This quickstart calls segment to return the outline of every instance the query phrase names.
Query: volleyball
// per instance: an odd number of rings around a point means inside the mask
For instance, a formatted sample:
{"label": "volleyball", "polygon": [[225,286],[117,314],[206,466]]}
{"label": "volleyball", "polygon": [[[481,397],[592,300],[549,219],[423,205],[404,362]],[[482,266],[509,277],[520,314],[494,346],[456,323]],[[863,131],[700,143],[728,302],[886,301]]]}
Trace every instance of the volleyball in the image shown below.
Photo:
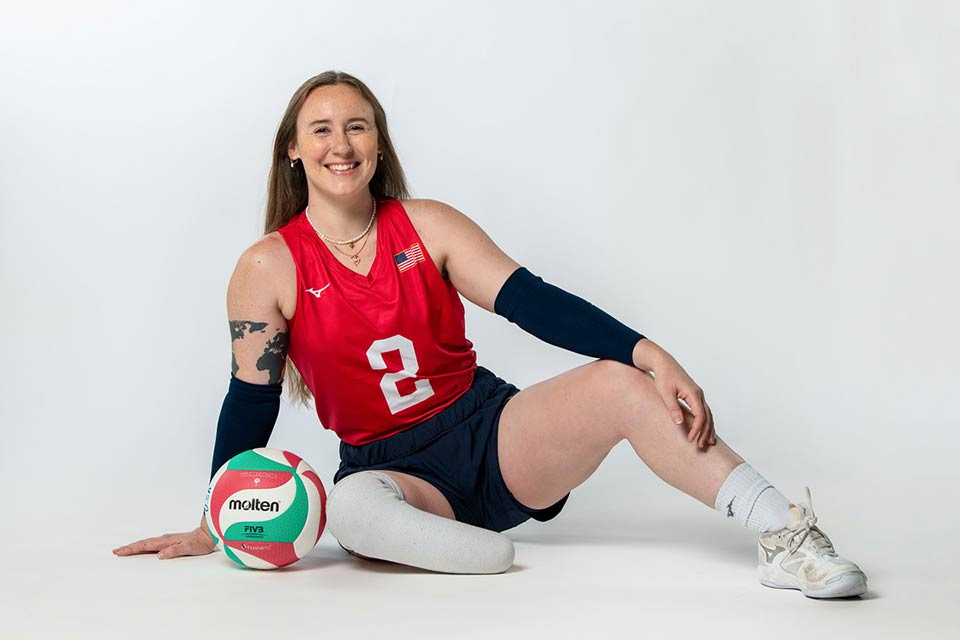
{"label": "volleyball", "polygon": [[238,454],[225,463],[213,477],[209,486],[204,509],[206,524],[215,542],[230,559],[245,567],[256,569],[273,569],[289,565],[306,556],[318,542],[326,523],[326,495],[322,482],[312,467],[298,456],[285,450],[266,448],[257,448]]}

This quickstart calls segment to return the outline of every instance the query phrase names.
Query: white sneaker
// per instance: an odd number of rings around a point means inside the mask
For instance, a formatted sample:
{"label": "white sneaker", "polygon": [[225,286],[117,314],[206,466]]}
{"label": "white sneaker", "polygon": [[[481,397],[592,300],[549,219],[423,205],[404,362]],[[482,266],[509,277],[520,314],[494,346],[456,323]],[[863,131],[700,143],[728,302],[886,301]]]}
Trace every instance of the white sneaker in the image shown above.
{"label": "white sneaker", "polygon": [[837,555],[829,538],[816,526],[817,519],[813,511],[810,490],[806,488],[807,504],[790,505],[791,520],[785,528],[779,531],[761,534],[758,545],[759,573],[760,582],[769,587],[801,590],[804,595],[813,598],[832,598],[863,595],[867,588],[866,576],[857,565]]}

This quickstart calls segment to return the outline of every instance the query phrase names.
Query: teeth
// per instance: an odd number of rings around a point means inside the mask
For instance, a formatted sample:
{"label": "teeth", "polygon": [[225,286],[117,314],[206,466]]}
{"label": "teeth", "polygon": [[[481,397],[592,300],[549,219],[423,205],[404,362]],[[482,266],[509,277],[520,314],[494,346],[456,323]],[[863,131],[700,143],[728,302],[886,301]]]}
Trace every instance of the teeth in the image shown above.
{"label": "teeth", "polygon": [[344,171],[352,169],[354,167],[354,163],[349,164],[334,164],[328,165],[332,170],[337,171]]}

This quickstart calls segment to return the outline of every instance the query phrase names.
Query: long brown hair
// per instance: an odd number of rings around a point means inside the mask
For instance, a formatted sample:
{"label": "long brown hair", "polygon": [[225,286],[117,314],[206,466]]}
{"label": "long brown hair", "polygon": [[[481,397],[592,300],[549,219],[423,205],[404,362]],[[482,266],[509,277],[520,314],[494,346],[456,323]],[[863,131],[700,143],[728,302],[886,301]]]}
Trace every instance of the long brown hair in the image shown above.
{"label": "long brown hair", "polygon": [[[298,162],[291,169],[288,149],[297,136],[297,120],[301,109],[309,94],[318,87],[341,84],[352,86],[373,108],[379,148],[383,155],[369,184],[369,189],[374,196],[406,199],[410,196],[403,170],[389,135],[386,115],[381,105],[370,89],[360,80],[346,73],[332,70],[326,71],[307,80],[293,94],[277,129],[271,167],[268,180],[268,195],[264,231],[264,235],[271,233],[288,222],[307,206],[308,200],[307,182],[302,162]],[[289,356],[286,362],[286,378],[290,398],[308,407],[312,395]]]}

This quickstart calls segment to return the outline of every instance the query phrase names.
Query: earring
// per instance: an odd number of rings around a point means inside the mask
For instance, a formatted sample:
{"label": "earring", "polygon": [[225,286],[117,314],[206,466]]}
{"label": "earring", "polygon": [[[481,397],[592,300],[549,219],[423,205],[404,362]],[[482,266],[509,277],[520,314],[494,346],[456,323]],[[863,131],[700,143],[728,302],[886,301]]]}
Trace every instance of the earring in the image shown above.
{"label": "earring", "polygon": [[378,157],[381,161],[384,157],[384,153],[382,151],[378,151]]}
{"label": "earring", "polygon": [[294,168],[296,163],[298,160],[299,159],[292,159],[290,162],[290,167],[293,168]]}

